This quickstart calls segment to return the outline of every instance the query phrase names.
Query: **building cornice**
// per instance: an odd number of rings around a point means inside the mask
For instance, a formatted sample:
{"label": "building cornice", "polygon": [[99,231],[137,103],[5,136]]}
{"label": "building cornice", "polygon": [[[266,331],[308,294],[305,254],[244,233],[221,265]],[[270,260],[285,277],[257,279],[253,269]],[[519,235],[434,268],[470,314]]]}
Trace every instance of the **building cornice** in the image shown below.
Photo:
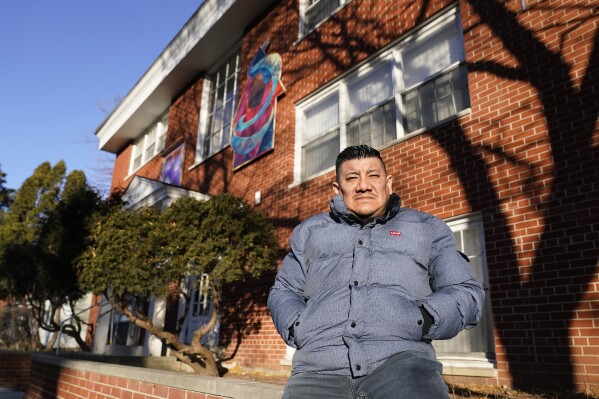
{"label": "building cornice", "polygon": [[175,96],[194,79],[200,74],[208,69],[230,48],[242,38],[245,27],[257,17],[271,4],[273,0],[206,0],[158,57],[131,90],[97,129],[95,133],[99,140],[99,149],[110,152],[117,153],[166,110]]}

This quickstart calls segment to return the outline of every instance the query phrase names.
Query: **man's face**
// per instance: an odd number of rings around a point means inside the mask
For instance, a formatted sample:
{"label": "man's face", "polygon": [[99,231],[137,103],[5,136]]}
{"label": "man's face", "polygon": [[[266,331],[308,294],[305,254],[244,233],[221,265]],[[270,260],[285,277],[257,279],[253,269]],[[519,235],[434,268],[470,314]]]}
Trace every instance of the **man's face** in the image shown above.
{"label": "man's face", "polygon": [[336,194],[341,194],[346,205],[349,211],[363,221],[366,222],[384,214],[386,210],[387,204],[392,191],[392,176],[386,174],[382,161],[374,156],[369,158],[355,159],[343,162],[340,166],[338,181],[333,183],[333,187]]}

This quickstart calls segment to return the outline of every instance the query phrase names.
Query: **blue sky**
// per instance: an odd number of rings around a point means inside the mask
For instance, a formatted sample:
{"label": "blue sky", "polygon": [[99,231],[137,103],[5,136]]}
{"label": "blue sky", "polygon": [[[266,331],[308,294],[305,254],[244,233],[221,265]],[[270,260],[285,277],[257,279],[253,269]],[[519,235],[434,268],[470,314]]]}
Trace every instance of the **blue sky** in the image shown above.
{"label": "blue sky", "polygon": [[39,164],[47,160],[53,164],[63,159],[69,171],[76,169],[83,170],[92,184],[104,190],[109,186],[113,155],[99,151],[95,131],[114,107],[116,100],[125,96],[198,8],[203,0],[0,0],[0,168],[7,174],[5,187],[17,189]]}

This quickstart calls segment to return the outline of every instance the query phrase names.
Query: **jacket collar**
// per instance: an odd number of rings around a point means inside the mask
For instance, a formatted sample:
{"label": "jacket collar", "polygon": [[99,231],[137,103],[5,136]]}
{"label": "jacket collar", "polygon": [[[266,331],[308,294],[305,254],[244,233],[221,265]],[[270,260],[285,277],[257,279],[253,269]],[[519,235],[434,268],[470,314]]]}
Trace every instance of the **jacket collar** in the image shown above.
{"label": "jacket collar", "polygon": [[[347,208],[341,195],[336,195],[330,200],[331,217],[339,222],[344,222],[351,225],[354,224],[362,224],[360,220],[353,215]],[[365,224],[365,226],[373,225],[379,223],[384,223],[395,216],[399,212],[401,205],[400,197],[396,194],[392,193],[387,204],[387,209],[384,215],[380,216]]]}

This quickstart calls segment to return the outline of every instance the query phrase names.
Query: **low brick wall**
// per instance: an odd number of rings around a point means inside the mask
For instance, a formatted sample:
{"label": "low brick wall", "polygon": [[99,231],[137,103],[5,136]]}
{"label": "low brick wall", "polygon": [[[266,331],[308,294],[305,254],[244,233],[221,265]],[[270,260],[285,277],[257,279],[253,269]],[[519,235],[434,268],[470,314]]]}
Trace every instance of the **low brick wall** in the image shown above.
{"label": "low brick wall", "polygon": [[183,373],[88,361],[62,358],[48,355],[34,354],[31,359],[31,375],[25,391],[24,399],[44,399],[48,398],[67,399],[79,399],[83,398],[96,399],[155,399],[159,398],[180,399],[221,399],[225,398],[244,399],[280,399],[283,389],[282,385],[270,384],[216,377],[206,377]]}
{"label": "low brick wall", "polygon": [[28,352],[6,351],[0,351],[0,387],[5,388],[9,388],[15,390],[25,390],[31,371],[31,354]]}

